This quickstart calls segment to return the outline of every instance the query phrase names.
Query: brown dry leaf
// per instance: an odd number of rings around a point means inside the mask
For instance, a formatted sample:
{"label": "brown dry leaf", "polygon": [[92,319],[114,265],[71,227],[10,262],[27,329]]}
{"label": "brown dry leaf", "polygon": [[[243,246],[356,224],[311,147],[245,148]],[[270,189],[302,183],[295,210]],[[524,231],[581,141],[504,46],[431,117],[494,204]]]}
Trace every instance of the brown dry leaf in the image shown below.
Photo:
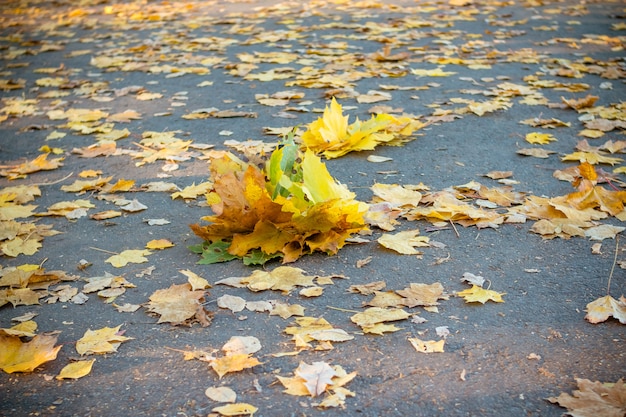
{"label": "brown dry leaf", "polygon": [[233,354],[223,357],[214,359],[210,361],[210,366],[218,375],[220,380],[226,373],[236,372],[262,364],[257,359],[251,356],[251,354]]}
{"label": "brown dry leaf", "polygon": [[0,306],[5,305],[3,304],[11,303],[14,307],[20,305],[35,305],[40,304],[39,302],[40,294],[36,292],[29,288],[17,288],[15,289],[8,289],[0,290]]}
{"label": "brown dry leaf", "polygon": [[446,300],[450,297],[445,293],[441,283],[437,282],[432,284],[412,283],[405,289],[396,291],[396,293],[403,297],[402,304],[403,305],[410,308],[417,306],[434,306],[440,304],[436,301],[440,299]]}
{"label": "brown dry leaf", "polygon": [[547,400],[553,403],[557,403],[568,410],[567,414],[577,417],[623,417],[626,413],[626,386],[622,378],[615,383],[602,383],[598,381],[593,382],[589,380],[576,378],[578,390],[574,390],[573,395],[562,393],[557,397],[551,397]]}
{"label": "brown dry leaf", "polygon": [[552,154],[557,153],[554,151],[552,151],[540,148],[526,148],[522,149],[519,149],[516,153],[527,156],[530,156],[543,159],[547,158]]}
{"label": "brown dry leaf", "polygon": [[192,290],[191,284],[187,283],[178,285],[173,284],[167,289],[156,290],[150,297],[150,300],[146,307],[148,311],[160,315],[158,323],[170,322],[173,325],[185,324],[195,318],[199,320],[205,313],[202,304],[205,294],[205,290]]}
{"label": "brown dry leaf", "polygon": [[76,346],[76,350],[80,355],[103,354],[117,352],[117,348],[124,342],[133,339],[129,337],[123,336],[124,331],[120,331],[121,325],[114,328],[106,327],[93,331],[89,329],[84,334],[82,338],[77,341]]}
{"label": "brown dry leaf", "polygon": [[31,372],[44,363],[56,359],[58,351],[61,349],[62,345],[54,346],[57,340],[57,335],[37,335],[31,340],[25,343],[21,341],[20,337],[4,335],[0,335],[0,369],[7,373],[22,372]]}
{"label": "brown dry leaf", "polygon": [[607,295],[587,304],[586,309],[587,313],[585,319],[594,324],[606,321],[609,317],[613,317],[623,324],[626,324],[626,299],[622,295],[619,300],[617,300],[609,295]]}
{"label": "brown dry leaf", "polygon": [[411,316],[410,314],[403,310],[398,308],[387,309],[378,307],[371,307],[360,313],[351,316],[351,321],[358,325],[365,331],[378,324],[392,321],[403,320]]}
{"label": "brown dry leaf", "polygon": [[561,100],[568,106],[577,111],[586,108],[593,107],[595,103],[599,98],[598,96],[587,95],[586,97],[579,99],[572,99],[568,100],[562,97],[561,96]]}
{"label": "brown dry leaf", "polygon": [[385,281],[376,281],[367,284],[357,285],[351,285],[347,291],[353,293],[358,293],[364,295],[370,295],[387,287]]}

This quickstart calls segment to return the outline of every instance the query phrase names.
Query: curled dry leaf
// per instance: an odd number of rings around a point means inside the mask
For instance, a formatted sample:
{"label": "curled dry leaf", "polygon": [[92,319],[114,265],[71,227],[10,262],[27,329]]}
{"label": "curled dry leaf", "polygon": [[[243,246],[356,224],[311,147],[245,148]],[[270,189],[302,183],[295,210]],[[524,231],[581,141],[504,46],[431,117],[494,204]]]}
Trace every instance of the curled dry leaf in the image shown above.
{"label": "curled dry leaf", "polygon": [[557,403],[568,410],[567,414],[578,417],[623,417],[626,413],[626,386],[622,378],[613,384],[603,383],[597,381],[593,382],[587,379],[576,379],[578,387],[572,394],[562,393],[557,397],[551,397],[547,400],[553,403]]}
{"label": "curled dry leaf", "polygon": [[415,349],[417,351],[421,353],[439,353],[444,352],[444,348],[445,340],[442,339],[438,341],[428,340],[429,341],[424,341],[418,338],[407,338],[411,344]]}
{"label": "curled dry leaf", "polygon": [[586,305],[586,309],[587,313],[585,317],[586,320],[594,324],[606,321],[609,317],[613,317],[623,324],[626,324],[626,298],[622,295],[618,301],[609,295],[601,297]]}

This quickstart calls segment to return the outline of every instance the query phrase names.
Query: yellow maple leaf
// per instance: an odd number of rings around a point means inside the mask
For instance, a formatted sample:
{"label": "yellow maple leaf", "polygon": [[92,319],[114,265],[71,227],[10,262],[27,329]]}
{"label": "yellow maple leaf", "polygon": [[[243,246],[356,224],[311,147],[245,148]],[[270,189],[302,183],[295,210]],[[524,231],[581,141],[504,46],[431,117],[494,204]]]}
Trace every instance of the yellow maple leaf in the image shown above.
{"label": "yellow maple leaf", "polygon": [[17,166],[7,169],[9,170],[0,171],[0,174],[7,176],[11,179],[19,178],[29,174],[45,170],[53,170],[63,165],[62,162],[65,158],[55,158],[51,160],[47,160],[49,153],[43,153],[34,159]]}
{"label": "yellow maple leaf", "polygon": [[466,303],[477,302],[484,303],[488,301],[503,302],[502,297],[505,293],[498,293],[492,290],[483,289],[483,288],[474,284],[473,283],[472,288],[461,291],[455,294],[465,299]]}
{"label": "yellow maple leaf", "polygon": [[407,338],[411,344],[415,349],[417,351],[421,353],[439,353],[444,352],[444,348],[445,340],[443,339],[436,341],[431,340],[425,341],[418,338]]}
{"label": "yellow maple leaf", "polygon": [[411,73],[420,77],[424,76],[437,77],[445,77],[450,76],[456,74],[456,72],[444,71],[443,72],[442,67],[437,67],[439,68],[429,70],[423,69],[411,69]]}
{"label": "yellow maple leaf", "polygon": [[21,254],[27,255],[29,256],[35,254],[42,246],[42,245],[36,236],[31,238],[23,239],[20,237],[16,237],[8,241],[4,242],[0,245],[0,249],[4,255],[12,257],[16,257]]}
{"label": "yellow maple leaf", "polygon": [[117,348],[124,342],[133,339],[122,335],[125,332],[120,332],[121,325],[113,328],[105,327],[94,331],[89,329],[85,332],[82,338],[77,341],[76,346],[76,350],[80,355],[101,354],[117,352]]}
{"label": "yellow maple leaf", "polygon": [[60,380],[65,379],[78,379],[83,377],[89,374],[96,359],[92,359],[90,360],[78,361],[70,363],[64,367],[56,378]]}
{"label": "yellow maple leaf", "polygon": [[251,276],[243,279],[242,283],[246,285],[250,290],[257,291],[261,291],[269,289],[278,291],[289,292],[296,286],[306,286],[304,287],[314,286],[314,276],[306,276],[302,269],[292,267],[282,266],[270,271],[258,270],[253,272]]}
{"label": "yellow maple leaf", "polygon": [[250,404],[246,403],[237,403],[233,404],[229,404],[213,408],[212,411],[220,414],[220,415],[229,417],[232,416],[239,416],[248,415],[252,417],[258,408]]}
{"label": "yellow maple leaf", "polygon": [[622,158],[610,157],[606,153],[599,151],[591,152],[593,151],[578,151],[566,155],[561,158],[562,161],[572,161],[587,162],[594,165],[603,163],[613,165],[618,164],[624,161]]}
{"label": "yellow maple leaf", "polygon": [[114,255],[106,259],[105,262],[109,263],[113,266],[119,268],[125,266],[129,263],[143,263],[148,262],[148,259],[144,257],[152,253],[148,250],[126,250],[116,255]]}
{"label": "yellow maple leaf", "polygon": [[0,369],[7,373],[22,372],[31,372],[44,363],[56,359],[58,351],[61,349],[62,345],[54,346],[57,340],[57,336],[53,335],[37,335],[28,342],[24,343],[16,336],[0,335]]}
{"label": "yellow maple leaf", "polygon": [[220,380],[226,373],[236,372],[262,364],[257,359],[246,353],[234,353],[236,354],[229,355],[219,358],[210,361],[210,366],[218,375]]}
{"label": "yellow maple leaf", "polygon": [[425,236],[419,236],[419,230],[417,230],[404,231],[393,234],[383,234],[377,241],[384,247],[395,251],[401,254],[412,255],[418,255],[423,253],[414,248],[419,247],[429,247],[429,237]]}
{"label": "yellow maple leaf", "polygon": [[547,144],[553,141],[557,141],[557,140],[553,135],[546,133],[532,132],[527,134],[526,133],[525,140],[528,142],[532,144]]}
{"label": "yellow maple leaf", "polygon": [[172,242],[167,239],[156,239],[149,241],[146,245],[146,249],[162,249],[169,248],[175,246]]}
{"label": "yellow maple leaf", "polygon": [[348,116],[343,116],[342,107],[333,97],[330,106],[326,106],[322,117],[311,123],[301,137],[303,144],[316,153],[322,153],[327,158],[336,158],[352,151],[372,150],[379,144],[388,143],[402,136],[406,137],[424,125],[407,117],[397,118],[389,114],[381,113],[364,122],[357,120],[348,126]]}
{"label": "yellow maple leaf", "polygon": [[187,199],[194,199],[201,195],[207,194],[213,187],[213,184],[210,182],[204,182],[197,185],[194,183],[191,185],[184,188],[183,190],[172,193],[171,196],[172,199],[180,198]]}

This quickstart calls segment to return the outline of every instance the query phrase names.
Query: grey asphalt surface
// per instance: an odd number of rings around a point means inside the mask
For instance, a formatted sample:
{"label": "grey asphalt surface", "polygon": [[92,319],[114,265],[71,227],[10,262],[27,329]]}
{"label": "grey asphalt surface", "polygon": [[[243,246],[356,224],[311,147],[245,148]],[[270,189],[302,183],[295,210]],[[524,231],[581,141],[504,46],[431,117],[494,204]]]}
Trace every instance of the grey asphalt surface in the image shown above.
{"label": "grey asphalt surface", "polygon": [[[612,383],[626,375],[624,326],[614,319],[594,325],[584,320],[586,304],[605,294],[616,248],[616,239],[604,240],[599,254],[592,254],[593,241],[580,237],[546,240],[531,232],[532,221],[485,229],[457,226],[431,231],[428,221],[402,221],[397,230],[418,229],[445,247],[424,248],[422,257],[394,254],[375,243],[382,232],[374,227],[369,243],[343,247],[336,256],[309,255],[292,264],[312,275],[344,274],[318,298],[213,285],[205,300],[214,320],[209,327],[160,324],[142,308],[133,313],[122,313],[92,293],[86,304],[49,303],[42,297],[40,306],[0,306],[0,328],[11,327],[13,318],[34,311],[39,333],[59,331],[59,356],[31,373],[0,374],[0,416],[206,416],[219,405],[204,394],[209,386],[229,386],[237,392],[238,400],[259,407],[256,416],[560,416],[565,410],[545,399],[576,388],[575,377]],[[131,136],[117,141],[118,150],[138,151],[143,131],[176,132],[177,137],[226,151],[225,139],[276,141],[263,128],[304,126],[320,116],[332,87],[287,86],[303,67],[322,68],[332,75],[363,71],[363,78],[351,82],[360,95],[385,85],[430,88],[389,90],[393,99],[376,104],[398,107],[422,120],[466,106],[456,98],[484,101],[493,97],[470,93],[490,89],[505,81],[524,86],[531,75],[563,83],[588,83],[589,89],[578,92],[539,88],[550,104],[595,94],[598,106],[610,106],[624,99],[624,2],[526,2],[515,4],[488,2],[349,2],[203,2],[7,1],[1,7],[0,78],[24,87],[1,92],[4,107],[13,98],[33,99],[33,113],[2,111],[9,117],[0,123],[0,164],[4,169],[37,158],[43,145],[62,148],[63,166],[17,179],[0,178],[0,187],[43,183],[35,212],[41,213],[54,203],[83,198],[96,205],[88,214],[117,208],[94,191],[79,196],[60,190],[85,169],[101,170],[103,176],[135,180],[137,185],[166,180],[182,188],[209,178],[203,146],[193,148],[187,161],[158,160],[141,166],[127,153],[83,159],[71,151],[97,143],[93,134],[80,135],[47,116],[51,109],[98,108],[111,114],[135,109],[142,118],[114,126],[128,129]],[[574,191],[570,183],[553,178],[553,171],[578,165],[560,158],[574,151],[584,127],[576,111],[562,106],[524,104],[515,96],[512,107],[478,116],[469,112],[449,121],[436,121],[415,133],[415,139],[401,147],[386,146],[325,161],[331,174],[368,203],[373,183],[426,184],[433,192],[474,180],[493,188],[499,184],[483,175],[492,171],[513,171],[513,190],[539,196],[560,196]],[[0,257],[2,268],[42,263],[47,270],[61,270],[80,278],[64,283],[81,290],[87,278],[113,273],[134,283],[115,303],[144,304],[155,291],[187,281],[179,271],[189,269],[213,283],[223,278],[249,275],[256,269],[238,261],[198,266],[199,257],[187,248],[201,242],[188,227],[210,213],[201,200],[172,199],[169,193],[135,190],[120,195],[140,201],[148,209],[104,221],[41,216],[37,221],[63,233],[45,238],[36,254]],[[350,286],[384,279],[387,290],[399,290],[411,283],[441,283],[450,295],[469,287],[460,281],[465,271],[486,277],[505,303],[468,304],[456,296],[441,302],[438,313],[408,308],[428,321],[420,324],[407,320],[396,323],[402,330],[381,336],[365,335],[350,321],[351,311],[361,311],[366,297],[346,292]],[[252,311],[236,313],[217,307],[217,297],[227,294],[253,300],[278,300],[306,307],[306,316],[321,317],[356,337],[327,351],[306,350],[295,356],[271,356],[294,348],[284,329],[295,321]],[[358,374],[346,387],[355,393],[342,408],[321,409],[313,405],[321,399],[286,395],[275,377],[291,375],[300,362],[324,361]],[[260,365],[219,379],[206,362],[183,359],[182,351],[217,351],[233,336],[255,336],[261,341]],[[74,347],[86,330],[120,326],[132,340],[121,344],[116,353],[98,355],[91,374],[78,380],[53,379],[67,363],[80,357]],[[242,78],[244,54],[281,51],[298,55],[295,62],[258,62],[251,75],[278,68],[287,78],[265,81]],[[148,255],[148,262],[115,268],[105,261],[114,252],[143,248],[150,239],[169,238],[176,246]],[[390,64],[391,72],[343,65],[349,56],[381,52],[388,43],[392,53],[407,52],[407,58]],[[417,77],[409,69],[435,69],[445,58],[486,59],[492,66],[471,69],[466,61],[441,67],[456,74],[446,77]],[[434,330],[441,325],[449,328],[444,353],[416,353],[406,338],[440,339]],[[306,96],[280,108],[260,105],[254,95],[297,89]],[[619,69],[617,79],[584,72],[576,79],[553,73],[562,68],[576,69],[581,62]],[[257,113],[255,117],[185,119],[193,110],[213,108]],[[529,118],[555,118],[572,124],[569,128],[545,129],[519,124]],[[373,104],[360,104],[353,98],[342,98],[346,114],[366,120]],[[626,292],[625,270],[616,264],[610,292],[616,298]],[[534,131],[554,134],[559,140],[545,145],[528,145],[523,136]],[[520,156],[516,150],[535,146],[556,152],[546,159]],[[588,141],[595,147],[608,140],[623,141],[623,128]],[[93,58],[126,58],[119,66],[99,68]],[[625,263],[624,239],[617,241],[617,261]],[[162,97],[142,102],[136,92],[160,93]],[[369,155],[387,156],[392,160],[378,164],[367,161]],[[44,77],[62,77],[60,85],[41,84]],[[45,140],[53,130],[68,133],[63,139]],[[167,219],[170,224],[150,227],[147,219]],[[181,70],[201,67],[210,71],[180,75]],[[615,186],[626,180],[623,173],[615,175]],[[526,49],[527,59],[510,59]],[[616,217],[601,222],[623,226]],[[357,262],[371,256],[371,262],[359,268]],[[309,111],[286,110],[299,104]],[[600,165],[607,173],[619,166]],[[49,91],[69,94],[44,96]],[[78,268],[82,259],[91,266]]]}

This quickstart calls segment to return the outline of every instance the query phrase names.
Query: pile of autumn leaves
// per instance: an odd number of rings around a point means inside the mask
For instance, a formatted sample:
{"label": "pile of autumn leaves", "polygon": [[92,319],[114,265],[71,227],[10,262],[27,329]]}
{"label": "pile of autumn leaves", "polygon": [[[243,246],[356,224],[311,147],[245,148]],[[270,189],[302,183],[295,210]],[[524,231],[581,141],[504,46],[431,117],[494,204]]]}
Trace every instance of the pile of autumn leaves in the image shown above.
{"label": "pile of autumn leaves", "polygon": [[365,122],[356,121],[348,125],[348,117],[343,115],[341,107],[334,99],[321,118],[311,124],[301,138],[304,151],[293,141],[294,132],[274,151],[263,168],[243,161],[230,153],[212,161],[210,166],[213,189],[206,197],[215,215],[202,218],[210,222],[209,226],[192,225],[192,230],[206,242],[192,249],[203,255],[202,263],[211,263],[240,258],[247,264],[261,264],[272,258],[282,258],[283,263],[295,261],[303,255],[318,251],[334,255],[352,235],[367,229],[366,218],[368,206],[354,199],[355,195],[331,176],[317,153],[321,153],[328,158],[338,157],[351,151],[371,150],[380,144],[400,144],[422,125],[410,117],[397,117],[387,114],[380,114]]}

